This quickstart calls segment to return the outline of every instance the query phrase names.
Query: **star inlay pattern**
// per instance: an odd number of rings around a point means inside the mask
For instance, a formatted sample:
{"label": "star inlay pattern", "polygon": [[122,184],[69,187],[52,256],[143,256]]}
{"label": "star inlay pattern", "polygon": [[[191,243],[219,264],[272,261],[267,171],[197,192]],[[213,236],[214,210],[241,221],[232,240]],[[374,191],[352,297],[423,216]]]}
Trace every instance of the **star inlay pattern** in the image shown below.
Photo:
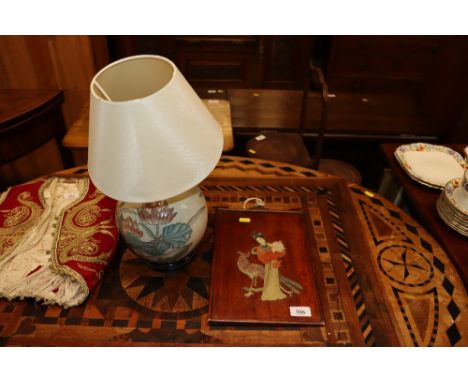
{"label": "star inlay pattern", "polygon": [[[161,317],[182,319],[205,312],[208,308],[211,268],[211,257],[206,255],[207,247],[202,241],[193,260],[187,265],[177,270],[164,272],[152,269],[138,256],[129,250],[124,253],[120,267],[121,284],[126,294],[137,304],[141,307],[150,310],[152,314],[159,313]],[[209,240],[210,233],[208,229],[204,241]]]}
{"label": "star inlay pattern", "polygon": [[409,286],[422,286],[427,284],[432,279],[434,272],[430,261],[421,253],[411,248],[400,245],[395,245],[382,249],[378,257],[378,263],[379,267],[385,275],[393,281],[399,284]]}

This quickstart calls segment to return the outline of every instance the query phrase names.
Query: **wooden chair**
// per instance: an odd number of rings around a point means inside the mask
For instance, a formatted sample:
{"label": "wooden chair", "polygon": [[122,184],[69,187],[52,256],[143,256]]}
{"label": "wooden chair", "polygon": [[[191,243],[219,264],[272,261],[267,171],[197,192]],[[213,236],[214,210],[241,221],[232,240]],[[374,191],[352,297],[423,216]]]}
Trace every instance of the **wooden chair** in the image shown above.
{"label": "wooden chair", "polygon": [[[50,141],[55,139],[62,163],[58,165],[67,168],[73,166],[71,153],[64,149],[61,142],[66,132],[64,122],[59,108],[64,98],[62,91],[50,90],[0,90],[0,166],[12,163],[17,160],[30,154]],[[15,174],[10,179],[0,178],[0,185],[2,189],[14,183],[27,180],[25,175]],[[28,167],[27,172],[29,177],[33,178],[45,174],[39,173],[33,173]],[[52,160],[47,157],[40,159],[47,163]]]}
{"label": "wooden chair", "polygon": [[[248,155],[252,157],[288,163],[303,166],[325,172],[344,178],[349,181],[359,184],[361,183],[362,178],[359,172],[356,168],[349,164],[340,160],[321,158],[328,114],[329,97],[328,94],[328,86],[320,69],[314,66],[310,66],[309,73],[305,82],[301,101],[299,131],[297,132],[282,132],[272,131],[264,132],[260,135],[252,138],[247,142],[246,147]],[[314,152],[312,158],[304,142],[304,132],[308,114],[309,94],[311,85],[312,75],[320,88],[321,98],[321,111]]]}

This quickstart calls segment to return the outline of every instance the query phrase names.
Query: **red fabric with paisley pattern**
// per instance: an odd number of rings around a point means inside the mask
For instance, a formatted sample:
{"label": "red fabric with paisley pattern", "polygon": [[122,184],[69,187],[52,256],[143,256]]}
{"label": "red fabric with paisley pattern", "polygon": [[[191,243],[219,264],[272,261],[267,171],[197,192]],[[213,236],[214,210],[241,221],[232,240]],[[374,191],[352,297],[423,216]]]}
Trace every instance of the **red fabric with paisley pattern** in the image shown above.
{"label": "red fabric with paisley pattern", "polygon": [[[118,230],[116,225],[115,216],[116,201],[100,193],[90,181],[85,195],[81,194],[80,198],[69,207],[64,210],[58,222],[58,233],[55,240],[55,251],[52,255],[52,268],[59,273],[67,274],[82,283],[85,282],[89,290],[93,289],[102,276],[105,269],[114,256],[118,238]],[[6,194],[1,196],[5,199],[0,202],[0,256],[10,253],[34,225],[42,214],[45,207],[41,200],[41,187],[46,180],[37,181],[12,187]]]}
{"label": "red fabric with paisley pattern", "polygon": [[116,225],[115,216],[116,201],[100,193],[90,181],[87,194],[79,203],[67,209],[64,213],[60,228],[58,239],[56,243],[55,260],[59,269],[66,267],[82,276],[90,291],[95,286],[102,276],[105,269],[114,256],[118,238],[118,230]]}
{"label": "red fabric with paisley pattern", "polygon": [[[39,189],[43,182],[44,181],[36,181],[38,182],[28,183],[10,188],[7,196],[4,201],[0,205],[0,228],[8,228],[14,225],[7,223],[8,217],[12,217],[12,212],[24,205],[20,200],[27,200],[37,205],[42,208],[42,205],[39,196]],[[28,214],[19,220],[15,225],[23,223],[31,217],[31,211],[28,207]]]}
{"label": "red fabric with paisley pattern", "polygon": [[39,190],[44,181],[36,181],[38,182],[28,183],[10,188],[4,200],[0,202],[0,256],[5,255],[13,250],[21,238],[31,227],[44,210],[39,195]]}

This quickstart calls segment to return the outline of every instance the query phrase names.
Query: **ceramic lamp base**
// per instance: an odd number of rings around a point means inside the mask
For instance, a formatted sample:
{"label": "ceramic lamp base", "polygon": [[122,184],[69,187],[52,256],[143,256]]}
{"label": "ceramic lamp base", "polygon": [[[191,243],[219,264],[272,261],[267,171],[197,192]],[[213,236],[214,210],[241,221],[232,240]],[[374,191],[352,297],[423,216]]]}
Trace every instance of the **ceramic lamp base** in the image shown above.
{"label": "ceramic lamp base", "polygon": [[186,192],[168,200],[142,204],[121,202],[117,206],[117,219],[120,231],[130,249],[138,255],[152,268],[158,270],[174,270],[187,264],[193,257],[193,251],[202,238],[207,225],[208,215],[206,201],[200,189],[196,187]]}
{"label": "ceramic lamp base", "polygon": [[151,262],[147,260],[144,258],[142,258],[146,265],[151,268],[157,271],[169,272],[183,267],[189,263],[191,262],[195,255],[195,251],[193,251],[190,253],[182,259],[179,260],[171,263],[165,263]]}

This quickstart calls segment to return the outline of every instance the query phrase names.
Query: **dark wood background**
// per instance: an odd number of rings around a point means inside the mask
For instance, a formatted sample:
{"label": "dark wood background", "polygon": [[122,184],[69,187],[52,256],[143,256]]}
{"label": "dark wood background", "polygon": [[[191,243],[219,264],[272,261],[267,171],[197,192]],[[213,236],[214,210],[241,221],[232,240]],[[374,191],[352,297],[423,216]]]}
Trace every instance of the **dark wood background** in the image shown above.
{"label": "dark wood background", "polygon": [[[311,62],[323,69],[331,93],[336,95],[331,107],[335,107],[324,149],[324,156],[345,160],[356,166],[363,173],[364,185],[376,190],[385,164],[378,148],[381,142],[451,142],[468,140],[468,129],[463,114],[468,108],[468,77],[465,69],[468,65],[468,37],[464,36],[109,36],[107,40],[111,60],[134,54],[161,54],[172,59],[194,87],[220,88],[239,89],[303,89],[305,68]],[[245,142],[259,131],[257,121],[253,121],[254,129],[250,129],[244,118],[239,126],[233,114],[233,124],[236,147],[232,154],[245,156]],[[275,104],[275,113],[291,115],[294,109],[287,103],[282,107]],[[313,151],[314,136],[305,139]]]}
{"label": "dark wood background", "polygon": [[[468,36],[196,36],[116,36],[0,36],[0,89],[51,89],[62,90],[65,97],[62,109],[65,123],[68,128],[77,117],[89,96],[89,81],[98,70],[113,60],[133,54],[161,54],[172,59],[194,87],[231,89],[231,93],[255,89],[301,90],[303,86],[305,69],[310,62],[322,68],[330,87],[330,93],[335,94],[331,107],[330,132],[326,137],[323,156],[348,161],[362,172],[364,185],[373,189],[377,188],[385,164],[378,146],[383,142],[410,142],[419,141],[447,143],[468,141],[467,117],[468,113]],[[230,155],[245,155],[245,142],[263,128],[246,120],[241,123],[238,115],[232,115],[236,147]],[[56,169],[56,164],[49,166],[51,155],[36,155],[34,160],[14,165],[14,172],[45,162],[41,167]],[[290,117],[294,112],[288,101],[281,106],[275,105],[275,113]],[[306,137],[307,145],[313,150],[314,135]]]}
{"label": "dark wood background", "polygon": [[[386,101],[398,103],[406,96],[416,101],[414,105],[408,105],[414,114],[406,117],[424,117],[439,124],[438,137],[448,139],[452,138],[468,99],[468,78],[465,73],[468,62],[468,38],[464,36],[109,36],[107,40],[111,60],[134,54],[152,53],[167,56],[174,61],[194,87],[253,88],[302,89],[306,67],[311,61],[323,69],[330,88],[330,92],[380,94],[395,94],[402,97]],[[412,133],[410,126],[407,135]],[[397,108],[404,109],[400,104]]]}

